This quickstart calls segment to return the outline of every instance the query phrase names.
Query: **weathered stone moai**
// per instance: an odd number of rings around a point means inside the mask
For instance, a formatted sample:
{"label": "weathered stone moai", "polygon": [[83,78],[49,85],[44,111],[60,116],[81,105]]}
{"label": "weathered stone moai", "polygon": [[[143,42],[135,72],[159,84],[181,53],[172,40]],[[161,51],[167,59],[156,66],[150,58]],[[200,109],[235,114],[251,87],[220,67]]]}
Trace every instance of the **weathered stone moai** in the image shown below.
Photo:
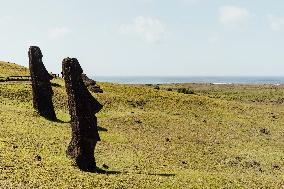
{"label": "weathered stone moai", "polygon": [[68,101],[69,111],[71,116],[72,138],[67,150],[67,155],[75,160],[76,164],[81,170],[86,171],[96,171],[96,163],[94,155],[94,152],[97,141],[100,141],[97,125],[97,119],[95,114],[101,110],[103,106],[94,98],[88,90],[83,81],[82,76],[83,71],[77,59],[73,58],[65,58],[62,63],[62,68],[65,82],[66,90],[68,97]]}
{"label": "weathered stone moai", "polygon": [[103,93],[103,91],[100,87],[100,86],[97,85],[96,81],[93,80],[89,78],[86,74],[82,74],[82,78],[85,85],[89,91],[96,93]]}
{"label": "weathered stone moai", "polygon": [[28,53],[29,57],[29,66],[32,84],[33,102],[33,106],[38,113],[42,116],[50,120],[56,120],[56,115],[54,109],[54,107],[52,101],[52,97],[53,93],[50,80],[52,80],[52,76],[49,74],[44,65],[42,61],[43,56],[39,47],[33,46],[31,46]]}

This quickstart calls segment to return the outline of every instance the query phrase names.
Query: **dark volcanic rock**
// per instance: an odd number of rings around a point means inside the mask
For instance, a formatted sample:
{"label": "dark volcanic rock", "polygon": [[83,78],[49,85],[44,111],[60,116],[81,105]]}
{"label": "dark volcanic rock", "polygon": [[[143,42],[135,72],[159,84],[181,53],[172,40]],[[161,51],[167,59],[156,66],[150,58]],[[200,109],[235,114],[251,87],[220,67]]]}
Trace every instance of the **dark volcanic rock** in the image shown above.
{"label": "dark volcanic rock", "polygon": [[105,164],[103,164],[103,168],[108,169],[109,169],[109,166]]}
{"label": "dark volcanic rock", "polygon": [[264,128],[260,129],[260,132],[264,134],[269,135],[270,133],[270,132],[267,128]]}
{"label": "dark volcanic rock", "polygon": [[35,160],[39,161],[43,160],[42,159],[40,155],[36,155],[35,158]]}
{"label": "dark volcanic rock", "polygon": [[103,91],[100,87],[100,86],[97,85],[96,81],[93,80],[89,78],[86,74],[82,74],[82,78],[85,85],[88,89],[89,90],[92,92],[97,93],[103,93]]}
{"label": "dark volcanic rock", "polygon": [[50,80],[52,80],[53,77],[48,73],[42,61],[42,54],[40,48],[35,46],[31,46],[28,53],[29,55],[29,66],[32,83],[33,102],[33,106],[38,113],[42,116],[50,120],[56,120],[56,113],[55,115],[54,107],[52,101],[52,95],[53,93]]}
{"label": "dark volcanic rock", "polygon": [[103,93],[103,91],[99,86],[95,85],[92,85],[87,88],[92,92],[97,93]]}
{"label": "dark volcanic rock", "polygon": [[68,100],[69,111],[71,116],[72,138],[67,150],[67,155],[73,159],[74,159],[77,165],[81,170],[88,171],[96,171],[96,164],[94,154],[94,152],[97,141],[100,141],[97,125],[97,119],[95,115],[98,112],[102,109],[102,105],[94,98],[88,90],[83,81],[82,76],[83,71],[77,59],[73,58],[64,58],[62,65]]}

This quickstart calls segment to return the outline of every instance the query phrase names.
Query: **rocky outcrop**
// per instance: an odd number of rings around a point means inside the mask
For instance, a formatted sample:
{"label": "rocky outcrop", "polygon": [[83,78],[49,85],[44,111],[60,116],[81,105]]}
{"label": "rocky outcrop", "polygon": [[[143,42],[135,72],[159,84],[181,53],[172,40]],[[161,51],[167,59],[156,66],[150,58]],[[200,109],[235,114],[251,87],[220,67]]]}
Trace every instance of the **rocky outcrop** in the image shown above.
{"label": "rocky outcrop", "polygon": [[100,86],[97,85],[96,81],[93,80],[89,78],[86,74],[82,74],[82,78],[84,82],[84,83],[88,89],[92,92],[97,93],[103,93],[103,91],[100,87]]}

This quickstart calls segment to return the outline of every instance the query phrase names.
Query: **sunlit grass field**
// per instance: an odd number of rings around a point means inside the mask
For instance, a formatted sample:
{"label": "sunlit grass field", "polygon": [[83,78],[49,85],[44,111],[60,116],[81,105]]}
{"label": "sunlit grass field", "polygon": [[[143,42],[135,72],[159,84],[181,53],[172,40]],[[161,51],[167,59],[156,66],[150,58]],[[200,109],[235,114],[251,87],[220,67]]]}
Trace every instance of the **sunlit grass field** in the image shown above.
{"label": "sunlit grass field", "polygon": [[25,67],[17,65],[18,64],[13,63],[0,61],[0,77],[15,76],[28,76],[29,74],[28,70]]}
{"label": "sunlit grass field", "polygon": [[[62,79],[52,81],[60,86],[53,87],[54,93],[53,101],[55,105],[58,121],[52,122],[38,116],[33,110],[32,106],[31,85],[26,83],[16,84],[0,84],[0,188],[284,188],[284,86],[276,86],[206,85],[191,84],[169,85],[161,85],[159,90],[153,86],[137,85],[123,85],[107,83],[98,83],[105,93],[93,95],[104,105],[103,110],[97,114],[102,141],[98,143],[95,154],[98,166],[108,171],[108,174],[101,174],[80,172],[65,155],[65,151],[71,138],[70,119],[67,106],[67,97]],[[9,64],[0,63],[0,76],[20,74],[26,74],[28,70],[13,65],[13,69],[8,68]],[[177,89],[182,87],[192,90],[194,94],[177,93]]]}

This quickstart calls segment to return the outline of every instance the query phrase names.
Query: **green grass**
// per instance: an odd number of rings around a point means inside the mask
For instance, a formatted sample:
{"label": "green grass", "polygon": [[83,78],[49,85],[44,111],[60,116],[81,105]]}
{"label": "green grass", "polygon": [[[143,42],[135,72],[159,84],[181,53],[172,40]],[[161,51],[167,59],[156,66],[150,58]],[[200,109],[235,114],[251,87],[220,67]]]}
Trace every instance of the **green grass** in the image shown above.
{"label": "green grass", "polygon": [[[53,88],[55,94],[53,99],[58,117],[62,122],[52,122],[38,116],[32,109],[31,85],[27,84],[0,84],[0,188],[173,188],[280,188],[284,186],[284,108],[282,100],[284,89],[280,86],[237,86],[187,85],[161,85],[159,91],[150,86],[130,85],[122,85],[106,83],[98,83],[105,92],[94,96],[105,106],[98,115],[99,126],[108,131],[100,131],[102,141],[97,144],[96,157],[99,168],[105,164],[109,167],[108,171],[118,172],[110,175],[80,172],[65,155],[71,134],[65,89],[63,81],[59,79],[54,81],[61,86]],[[189,88],[195,94],[184,94],[176,92],[176,88]],[[41,156],[41,162],[36,159],[37,155]],[[170,86],[174,91],[166,91]],[[268,131],[263,134],[262,129]]]}
{"label": "green grass", "polygon": [[0,77],[15,76],[28,76],[29,74],[29,70],[26,68],[22,66],[20,66],[14,63],[10,63],[2,61],[0,61]]}

